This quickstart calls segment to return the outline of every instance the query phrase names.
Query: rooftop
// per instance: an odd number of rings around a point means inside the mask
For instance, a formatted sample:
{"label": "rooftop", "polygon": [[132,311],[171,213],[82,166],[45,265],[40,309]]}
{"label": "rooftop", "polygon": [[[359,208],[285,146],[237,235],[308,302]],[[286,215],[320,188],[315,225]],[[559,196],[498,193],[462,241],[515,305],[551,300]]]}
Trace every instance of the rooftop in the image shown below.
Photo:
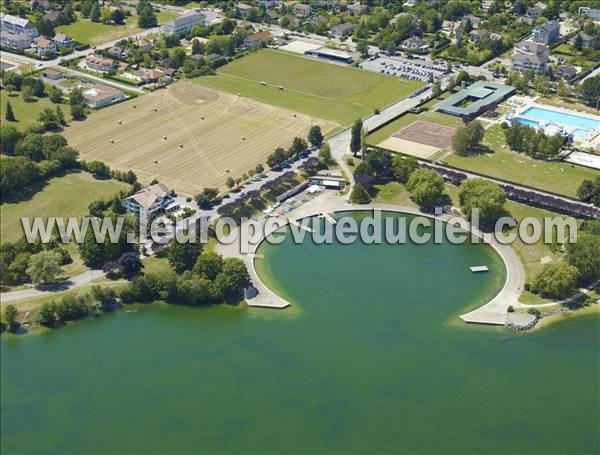
{"label": "rooftop", "polygon": [[467,116],[477,113],[483,107],[500,102],[513,92],[515,91],[515,87],[486,81],[479,81],[447,98],[436,105],[434,110],[441,110],[454,115]]}

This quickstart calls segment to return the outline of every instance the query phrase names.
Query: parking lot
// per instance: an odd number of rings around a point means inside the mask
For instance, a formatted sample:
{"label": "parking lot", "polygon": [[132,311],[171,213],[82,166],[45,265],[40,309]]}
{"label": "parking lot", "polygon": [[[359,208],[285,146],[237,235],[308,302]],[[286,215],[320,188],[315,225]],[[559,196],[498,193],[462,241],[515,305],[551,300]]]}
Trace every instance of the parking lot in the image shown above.
{"label": "parking lot", "polygon": [[448,73],[447,63],[441,61],[437,63],[431,61],[418,59],[412,59],[396,56],[384,57],[371,58],[361,63],[360,68],[385,74],[394,75],[407,79],[414,80],[419,80],[425,82],[429,82],[431,78],[438,79],[444,77]]}

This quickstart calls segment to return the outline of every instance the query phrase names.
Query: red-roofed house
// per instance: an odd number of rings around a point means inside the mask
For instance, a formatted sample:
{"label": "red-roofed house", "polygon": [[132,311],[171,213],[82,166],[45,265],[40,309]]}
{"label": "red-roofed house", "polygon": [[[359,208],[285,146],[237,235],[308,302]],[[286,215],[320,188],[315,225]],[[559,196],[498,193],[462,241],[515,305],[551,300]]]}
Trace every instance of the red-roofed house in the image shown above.
{"label": "red-roofed house", "polygon": [[268,31],[262,31],[249,35],[244,41],[244,45],[247,47],[256,47],[261,45],[262,43],[271,38],[272,34]]}
{"label": "red-roofed house", "polygon": [[56,44],[51,40],[44,38],[40,38],[37,43],[37,51],[38,55],[43,56],[51,55],[56,54],[57,50]]}

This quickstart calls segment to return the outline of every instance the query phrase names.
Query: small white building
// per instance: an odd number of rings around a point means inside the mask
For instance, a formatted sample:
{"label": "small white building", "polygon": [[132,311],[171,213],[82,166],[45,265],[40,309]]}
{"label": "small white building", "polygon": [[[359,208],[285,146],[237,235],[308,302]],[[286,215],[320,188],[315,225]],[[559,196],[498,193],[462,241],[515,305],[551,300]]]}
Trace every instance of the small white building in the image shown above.
{"label": "small white building", "polygon": [[54,36],[53,40],[57,45],[63,47],[67,48],[71,48],[75,47],[75,41],[69,36],[65,34],[59,33],[58,33]]}
{"label": "small white building", "polygon": [[57,50],[57,46],[52,40],[44,38],[40,38],[37,43],[37,51],[38,55],[43,56],[47,56],[56,54]]}
{"label": "small white building", "polygon": [[124,99],[124,95],[122,91],[106,85],[94,84],[83,90],[82,94],[86,105],[95,109],[107,106]]}
{"label": "small white building", "polygon": [[126,198],[123,203],[125,209],[127,213],[143,218],[147,218],[152,216],[175,208],[173,197],[169,194],[168,188],[162,182],[149,186]]}

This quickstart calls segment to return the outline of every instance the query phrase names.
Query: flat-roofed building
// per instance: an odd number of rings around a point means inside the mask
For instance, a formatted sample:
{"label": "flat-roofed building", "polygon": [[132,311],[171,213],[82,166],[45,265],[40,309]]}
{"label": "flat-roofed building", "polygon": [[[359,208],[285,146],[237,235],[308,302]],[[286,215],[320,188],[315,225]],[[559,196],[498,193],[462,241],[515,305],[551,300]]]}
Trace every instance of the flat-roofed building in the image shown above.
{"label": "flat-roofed building", "polygon": [[509,98],[516,91],[516,87],[485,81],[478,81],[470,86],[454,94],[436,105],[434,109],[439,112],[460,117],[470,121],[487,111],[494,109],[503,101]]}
{"label": "flat-roofed building", "polygon": [[94,84],[84,89],[82,94],[86,105],[93,108],[99,108],[104,107],[124,99],[124,96],[122,91],[106,85]]}

